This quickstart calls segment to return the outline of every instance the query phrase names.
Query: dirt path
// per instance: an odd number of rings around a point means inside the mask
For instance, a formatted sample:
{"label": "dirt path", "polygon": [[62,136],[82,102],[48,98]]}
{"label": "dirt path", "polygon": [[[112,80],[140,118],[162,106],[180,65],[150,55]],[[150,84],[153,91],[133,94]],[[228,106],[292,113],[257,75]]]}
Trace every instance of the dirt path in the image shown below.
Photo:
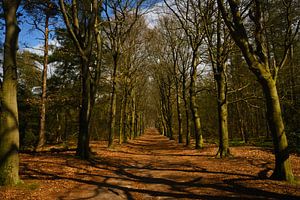
{"label": "dirt path", "polygon": [[[153,129],[149,129],[143,136],[126,144],[116,146],[114,150],[108,150],[105,143],[92,143],[92,150],[96,153],[92,161],[82,161],[73,157],[74,152],[58,153],[45,153],[33,156],[27,154],[21,155],[21,164],[22,178],[28,186],[23,186],[17,189],[5,188],[0,189],[0,199],[62,199],[66,200],[77,199],[98,199],[102,200],[135,199],[261,199],[300,199],[300,186],[292,186],[282,182],[266,179],[270,174],[273,167],[273,156],[270,152],[254,147],[241,147],[231,148],[235,157],[222,160],[213,157],[217,150],[215,146],[208,146],[200,151],[185,147],[160,135]],[[300,177],[300,157],[292,156],[295,174]]]}

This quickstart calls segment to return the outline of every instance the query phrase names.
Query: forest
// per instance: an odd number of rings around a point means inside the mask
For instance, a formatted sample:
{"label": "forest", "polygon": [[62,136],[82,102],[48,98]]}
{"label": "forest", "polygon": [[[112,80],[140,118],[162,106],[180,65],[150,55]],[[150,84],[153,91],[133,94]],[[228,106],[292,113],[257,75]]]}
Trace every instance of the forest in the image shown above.
{"label": "forest", "polygon": [[206,199],[300,199],[300,2],[296,0],[0,0],[0,199]]}

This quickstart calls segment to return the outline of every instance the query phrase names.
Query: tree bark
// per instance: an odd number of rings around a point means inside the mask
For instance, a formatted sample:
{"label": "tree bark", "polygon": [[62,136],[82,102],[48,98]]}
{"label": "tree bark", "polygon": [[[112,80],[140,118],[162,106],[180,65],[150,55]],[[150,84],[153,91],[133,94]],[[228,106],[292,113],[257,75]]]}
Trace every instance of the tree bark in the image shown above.
{"label": "tree bark", "polygon": [[19,176],[19,157],[18,155],[19,145],[18,111],[17,100],[17,69],[16,56],[18,45],[18,37],[20,30],[18,26],[16,14],[20,1],[18,0],[3,0],[3,6],[5,22],[5,37],[4,52],[3,75],[3,79],[0,95],[0,143],[0,185],[15,185],[20,181]]}
{"label": "tree bark", "polygon": [[196,55],[193,55],[192,61],[192,65],[190,75],[191,79],[190,84],[190,90],[189,88],[190,96],[190,107],[192,115],[195,133],[195,148],[198,149],[199,149],[203,147],[203,140],[201,127],[201,123],[198,108],[199,110],[196,100],[196,91],[195,93],[196,87],[195,89],[196,84],[195,84],[197,77],[197,70],[196,59]]}
{"label": "tree bark", "polygon": [[89,145],[90,136],[89,129],[89,125],[91,113],[91,102],[90,93],[91,95],[90,86],[91,81],[90,83],[89,65],[88,61],[87,61],[83,59],[80,61],[82,62],[81,71],[81,82],[82,80],[81,87],[81,105],[79,119],[79,135],[78,139],[76,155],[83,159],[88,159],[89,157],[90,150]]}
{"label": "tree bark", "polygon": [[260,81],[262,85],[266,100],[267,108],[267,117],[273,139],[275,154],[275,168],[273,173],[271,177],[275,179],[284,180],[291,182],[294,180],[294,176],[292,172],[292,169],[289,157],[289,154],[287,138],[285,133],[285,129],[282,117],[280,102],[275,81],[272,79],[264,79]]}
{"label": "tree bark", "polygon": [[217,153],[217,157],[222,157],[220,158],[226,157],[230,155],[229,148],[228,127],[228,123],[227,96],[227,86],[225,74],[224,67],[218,67],[219,71],[219,74],[215,75],[216,83],[217,81],[218,99],[218,110],[219,130],[219,148]]}
{"label": "tree bark", "polygon": [[183,74],[182,85],[182,93],[184,104],[186,119],[185,117],[186,123],[186,146],[189,146],[190,144],[190,126],[189,113],[189,109],[188,102],[186,94],[186,78],[185,74]]}

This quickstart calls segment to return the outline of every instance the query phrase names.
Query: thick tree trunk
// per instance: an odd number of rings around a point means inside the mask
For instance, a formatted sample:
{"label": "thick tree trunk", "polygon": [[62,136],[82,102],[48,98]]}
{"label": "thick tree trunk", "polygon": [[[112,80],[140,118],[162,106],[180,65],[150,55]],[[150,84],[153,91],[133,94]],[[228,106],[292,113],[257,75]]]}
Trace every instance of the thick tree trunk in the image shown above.
{"label": "thick tree trunk", "polygon": [[91,111],[90,84],[89,65],[87,61],[83,59],[82,58],[81,74],[82,72],[81,79],[82,82],[81,87],[81,104],[79,120],[79,133],[77,147],[76,155],[80,157],[82,159],[88,159],[89,157],[90,150],[89,145],[90,135],[89,130],[89,126]]}
{"label": "thick tree trunk", "polygon": [[3,5],[5,21],[5,37],[4,52],[3,75],[3,80],[1,89],[0,94],[0,185],[15,185],[20,181],[19,176],[19,158],[18,154],[19,146],[18,111],[17,100],[17,72],[16,55],[18,43],[18,37],[20,30],[17,23],[16,12],[18,8],[20,1],[14,0],[4,0]]}
{"label": "thick tree trunk", "polygon": [[[280,102],[276,86],[276,80],[277,74],[273,75],[270,69],[269,62],[267,55],[268,51],[263,28],[262,9],[262,1],[254,1],[254,14],[251,18],[255,25],[254,33],[256,48],[255,52],[253,47],[249,42],[249,38],[245,26],[244,26],[239,7],[239,2],[231,0],[229,2],[232,20],[228,18],[228,14],[224,5],[224,1],[218,0],[217,2],[222,15],[223,19],[230,31],[231,35],[241,50],[250,70],[255,74],[262,86],[266,101],[268,123],[270,128],[273,139],[275,154],[275,169],[272,175],[273,179],[285,180],[291,182],[295,179],[294,178],[289,158],[288,145],[281,111]],[[285,54],[280,63],[281,66],[274,66],[276,70],[284,66],[287,54]]]}
{"label": "thick tree trunk", "polygon": [[199,109],[196,100],[196,94],[195,90],[196,90],[195,86],[195,82],[197,77],[197,67],[195,61],[195,56],[193,59],[193,62],[191,70],[191,79],[189,93],[190,91],[190,107],[192,115],[194,125],[195,135],[195,148],[198,149],[202,148],[203,146],[203,139],[202,134],[200,117],[198,109]]}
{"label": "thick tree trunk", "polygon": [[45,131],[46,115],[46,101],[47,79],[48,59],[48,51],[49,47],[48,43],[49,27],[49,17],[47,14],[45,21],[45,27],[44,50],[44,60],[43,64],[42,83],[42,94],[41,99],[40,118],[40,124],[39,135],[39,139],[37,147],[37,150],[39,150],[45,145],[46,141]]}
{"label": "thick tree trunk", "polygon": [[285,129],[282,117],[280,102],[275,82],[272,78],[260,80],[261,85],[262,84],[267,106],[267,114],[268,122],[273,138],[274,147],[275,153],[275,168],[273,173],[272,178],[279,180],[286,180],[292,182],[294,178],[292,171],[291,162],[290,164],[288,145],[287,138],[285,133]]}
{"label": "thick tree trunk", "polygon": [[222,157],[220,158],[226,157],[230,155],[229,148],[228,127],[228,120],[227,99],[227,86],[225,74],[224,69],[223,67],[219,67],[220,71],[219,74],[215,75],[216,83],[217,81],[218,99],[218,110],[219,130],[219,148],[217,153],[217,157]]}

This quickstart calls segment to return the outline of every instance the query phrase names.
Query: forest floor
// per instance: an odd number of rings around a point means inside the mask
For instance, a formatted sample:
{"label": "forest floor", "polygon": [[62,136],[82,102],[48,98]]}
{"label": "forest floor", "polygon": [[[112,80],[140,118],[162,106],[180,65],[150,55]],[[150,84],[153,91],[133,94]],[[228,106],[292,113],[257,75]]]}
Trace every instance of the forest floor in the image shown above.
{"label": "forest floor", "polygon": [[[204,149],[198,150],[183,145],[159,135],[155,129],[148,129],[144,135],[123,145],[116,145],[114,149],[106,149],[106,142],[92,142],[93,159],[86,161],[79,160],[74,155],[75,151],[34,153],[20,153],[20,172],[23,183],[16,187],[0,187],[0,199],[21,199],[48,200],[59,199],[63,200],[88,199],[112,200],[125,199],[211,199],[219,200],[228,199],[300,199],[300,186],[291,185],[281,181],[268,180],[274,165],[274,156],[271,150],[251,146],[239,147],[232,147],[231,151],[234,157],[223,159],[214,158],[217,151],[216,145],[206,145]],[[300,176],[300,156],[291,155],[291,159],[295,176]]]}

